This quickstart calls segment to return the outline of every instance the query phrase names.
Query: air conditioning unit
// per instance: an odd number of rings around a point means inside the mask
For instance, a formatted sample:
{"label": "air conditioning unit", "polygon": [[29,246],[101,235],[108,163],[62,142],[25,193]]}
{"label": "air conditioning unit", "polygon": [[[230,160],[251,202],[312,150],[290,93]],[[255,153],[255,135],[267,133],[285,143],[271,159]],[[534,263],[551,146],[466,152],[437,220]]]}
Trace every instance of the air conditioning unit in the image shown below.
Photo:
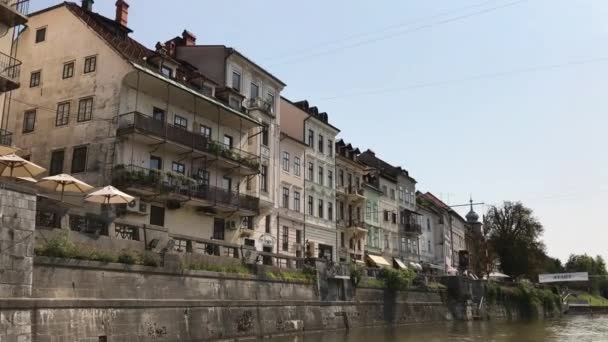
{"label": "air conditioning unit", "polygon": [[135,199],[127,204],[127,210],[129,213],[133,213],[142,215],[146,215],[148,212],[148,207],[147,203],[143,202],[139,197],[135,197]]}
{"label": "air conditioning unit", "polygon": [[225,222],[225,229],[230,230],[236,230],[238,226],[236,220],[228,220],[226,221]]}

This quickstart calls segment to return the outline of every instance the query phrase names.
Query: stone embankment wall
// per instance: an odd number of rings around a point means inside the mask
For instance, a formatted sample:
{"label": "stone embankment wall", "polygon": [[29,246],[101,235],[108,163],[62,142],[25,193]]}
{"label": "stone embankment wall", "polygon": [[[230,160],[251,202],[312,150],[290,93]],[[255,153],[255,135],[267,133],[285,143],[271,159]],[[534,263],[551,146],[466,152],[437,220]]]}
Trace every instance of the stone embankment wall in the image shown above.
{"label": "stone embankment wall", "polygon": [[357,289],[355,300],[338,302],[320,301],[316,284],[267,280],[261,280],[249,275],[237,275],[198,271],[179,272],[167,269],[83,261],[53,259],[36,257],[31,298],[0,300],[0,308],[12,307],[31,320],[32,341],[197,341],[250,336],[262,336],[309,331],[392,324],[441,321],[450,317],[437,292],[411,291],[392,296],[379,289]]}

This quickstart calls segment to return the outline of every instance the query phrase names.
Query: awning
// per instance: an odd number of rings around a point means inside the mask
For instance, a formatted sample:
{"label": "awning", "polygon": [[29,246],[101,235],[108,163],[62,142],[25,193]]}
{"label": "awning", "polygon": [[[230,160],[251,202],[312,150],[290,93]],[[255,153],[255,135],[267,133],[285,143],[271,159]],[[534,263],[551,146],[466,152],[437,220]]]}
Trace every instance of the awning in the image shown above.
{"label": "awning", "polygon": [[500,272],[491,272],[489,275],[490,278],[510,278],[510,276]]}
{"label": "awning", "polygon": [[408,268],[407,267],[400,259],[394,258],[393,259],[395,265],[396,263],[397,267],[397,268],[404,269],[404,270]]}
{"label": "awning", "polygon": [[422,270],[422,266],[420,264],[413,262],[411,262],[409,263],[412,268],[416,270]]}
{"label": "awning", "polygon": [[365,262],[361,260],[356,259],[353,261],[357,264],[361,264],[365,265]]}
{"label": "awning", "polygon": [[433,269],[442,270],[442,272],[445,268],[439,265],[434,264],[430,263],[426,264],[427,267],[428,265],[428,267]]}
{"label": "awning", "polygon": [[386,261],[387,260],[383,257],[374,255],[369,255],[369,254],[365,256],[371,261],[371,263],[378,267],[392,267],[392,265]]}

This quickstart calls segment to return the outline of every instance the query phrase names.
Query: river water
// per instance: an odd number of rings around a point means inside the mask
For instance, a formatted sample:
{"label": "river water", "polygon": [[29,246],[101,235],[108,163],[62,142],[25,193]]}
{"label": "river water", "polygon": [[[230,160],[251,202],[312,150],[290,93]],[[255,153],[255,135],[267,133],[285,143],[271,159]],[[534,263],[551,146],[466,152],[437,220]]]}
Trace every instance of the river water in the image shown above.
{"label": "river water", "polygon": [[556,320],[528,322],[498,322],[494,321],[474,322],[450,322],[444,323],[411,325],[398,327],[356,329],[348,331],[337,331],[276,338],[270,341],[275,342],[351,342],[420,341],[425,342],[448,341],[489,342],[568,341],[585,342],[608,341],[608,316],[599,316],[570,316]]}

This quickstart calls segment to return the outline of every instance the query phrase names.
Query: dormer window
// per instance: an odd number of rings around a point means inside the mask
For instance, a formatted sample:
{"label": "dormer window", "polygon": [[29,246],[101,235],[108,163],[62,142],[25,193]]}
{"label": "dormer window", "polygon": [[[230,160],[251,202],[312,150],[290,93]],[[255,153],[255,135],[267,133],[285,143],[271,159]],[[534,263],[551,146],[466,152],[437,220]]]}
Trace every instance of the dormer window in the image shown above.
{"label": "dormer window", "polygon": [[213,96],[213,87],[206,84],[203,84],[201,90],[201,92],[205,95],[209,96]]}
{"label": "dormer window", "polygon": [[275,109],[275,97],[274,93],[268,92],[267,95],[267,101],[269,105],[270,109],[269,107],[271,113],[274,113]]}
{"label": "dormer window", "polygon": [[161,68],[161,74],[162,74],[167,77],[172,78],[173,76],[173,69],[165,65],[162,65]]}
{"label": "dormer window", "polygon": [[229,106],[235,109],[240,110],[241,108],[241,101],[239,98],[235,97],[230,97],[229,102]]}

